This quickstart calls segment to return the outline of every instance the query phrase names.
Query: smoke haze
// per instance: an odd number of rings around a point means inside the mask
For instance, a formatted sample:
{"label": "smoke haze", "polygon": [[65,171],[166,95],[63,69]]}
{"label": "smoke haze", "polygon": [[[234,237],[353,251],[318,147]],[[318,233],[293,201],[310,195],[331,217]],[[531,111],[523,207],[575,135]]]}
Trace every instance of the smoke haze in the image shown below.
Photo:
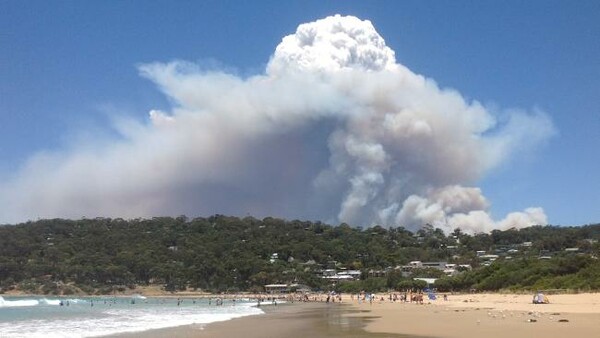
{"label": "smoke haze", "polygon": [[489,213],[490,203],[475,185],[486,173],[509,160],[516,152],[534,148],[554,134],[553,123],[543,112],[511,112],[507,121],[500,124],[494,115],[477,101],[468,102],[455,90],[440,87],[432,80],[413,72],[396,61],[394,53],[370,23],[354,17],[336,15],[299,26],[294,34],[284,37],[269,61],[264,73],[245,78],[219,71],[206,71],[193,64],[180,62],[146,64],[139,67],[140,74],[156,84],[173,104],[169,111],[151,110],[147,121],[115,125],[122,137],[98,145],[80,146],[57,152],[35,154],[18,173],[0,186],[0,222],[11,222],[54,217],[145,217],[161,215],[206,215],[215,213],[312,219],[366,226],[376,224],[417,229],[427,222],[448,232],[457,227],[469,233],[548,223],[543,208],[528,208],[495,221]]}

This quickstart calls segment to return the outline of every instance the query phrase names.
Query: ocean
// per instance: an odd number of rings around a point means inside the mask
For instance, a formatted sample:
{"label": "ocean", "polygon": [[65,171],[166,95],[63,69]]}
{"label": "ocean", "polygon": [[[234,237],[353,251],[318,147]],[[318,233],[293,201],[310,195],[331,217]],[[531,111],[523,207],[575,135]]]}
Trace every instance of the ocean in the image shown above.
{"label": "ocean", "polygon": [[246,316],[264,314],[262,310],[256,306],[256,302],[248,299],[225,300],[221,306],[216,306],[216,300],[212,299],[210,305],[208,299],[147,298],[142,296],[124,297],[57,297],[30,296],[24,297],[0,296],[0,337],[28,338],[39,337],[49,338],[60,337],[94,337],[195,324],[206,324]]}

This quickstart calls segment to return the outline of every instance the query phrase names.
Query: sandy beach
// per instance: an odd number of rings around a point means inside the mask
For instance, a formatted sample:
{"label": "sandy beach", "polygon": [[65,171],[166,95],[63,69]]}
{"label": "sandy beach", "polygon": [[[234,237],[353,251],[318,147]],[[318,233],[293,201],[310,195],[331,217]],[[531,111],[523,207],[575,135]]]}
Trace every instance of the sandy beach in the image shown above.
{"label": "sandy beach", "polygon": [[190,338],[237,337],[251,338],[268,337],[312,338],[337,337],[423,337],[456,338],[482,337],[491,338],[509,337],[513,338],[548,337],[600,337],[600,293],[588,294],[571,294],[549,295],[550,304],[532,304],[532,295],[500,294],[473,294],[449,295],[447,302],[441,296],[436,300],[426,300],[423,305],[389,301],[385,294],[385,301],[376,301],[371,304],[363,302],[359,304],[346,295],[342,304],[317,302],[301,303],[264,307],[265,314],[240,318],[203,326],[194,325],[115,336],[123,338],[136,337],[155,338],[168,336]]}
{"label": "sandy beach", "polygon": [[[548,295],[550,304],[532,304],[532,294],[449,294],[447,301],[439,294],[437,300],[425,300],[424,304],[420,304],[389,301],[388,294],[378,294],[377,301],[357,303],[356,297],[344,295],[342,303],[302,302],[263,306],[264,314],[250,316],[208,324],[197,324],[109,336],[124,338],[142,337],[147,338],[170,337],[197,338],[230,337],[259,338],[268,337],[311,338],[340,337],[383,337],[492,338],[509,337],[513,338],[546,337],[600,337],[600,293]],[[222,297],[225,295],[213,295],[198,293],[176,293],[159,296],[187,298]],[[149,289],[141,294],[150,295]],[[236,296],[228,294],[225,298]]]}
{"label": "sandy beach", "polygon": [[[567,294],[547,295],[550,304],[532,304],[533,294],[450,294],[447,301],[440,293],[437,300],[425,299],[424,304],[389,301],[389,294],[377,294],[377,301],[358,303],[355,296],[343,295],[343,302],[327,303],[322,301],[306,302],[283,300],[276,305],[267,302],[260,308],[264,313],[257,311],[244,317],[207,324],[188,324],[196,321],[189,321],[184,325],[131,333],[114,334],[109,337],[131,338],[136,337],[148,338],[169,337],[197,338],[230,337],[258,338],[269,337],[311,338],[340,337],[383,337],[492,338],[509,337],[514,338],[539,337],[600,337],[600,293]],[[226,299],[226,307],[232,305],[232,298],[249,297],[254,295],[213,295],[198,293],[173,293],[168,295],[160,295],[168,302],[178,302],[174,297],[187,301],[208,297],[215,298],[222,297]],[[171,314],[160,321],[177,320],[181,313]],[[315,295],[308,298],[324,300],[323,295]],[[113,296],[118,298],[127,296],[123,295]]]}
{"label": "sandy beach", "polygon": [[444,338],[457,337],[509,337],[513,338],[528,337],[600,337],[600,293],[593,294],[559,295],[549,295],[551,304],[532,304],[532,295],[496,294],[480,294],[450,295],[448,301],[441,300],[427,301],[422,305],[404,303],[380,302],[358,304],[352,303],[354,309],[366,311],[360,314],[376,317],[366,325],[365,331],[372,332],[402,334],[412,336],[423,336]]}

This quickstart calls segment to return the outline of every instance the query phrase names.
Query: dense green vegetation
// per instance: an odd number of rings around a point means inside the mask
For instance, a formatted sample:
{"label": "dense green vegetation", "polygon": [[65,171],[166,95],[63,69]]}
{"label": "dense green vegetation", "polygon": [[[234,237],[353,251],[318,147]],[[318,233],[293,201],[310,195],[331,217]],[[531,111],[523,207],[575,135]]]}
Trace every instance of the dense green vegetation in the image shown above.
{"label": "dense green vegetation", "polygon": [[[536,226],[519,230],[495,231],[489,234],[468,235],[458,229],[446,236],[441,230],[426,226],[414,233],[400,227],[387,229],[379,226],[362,229],[346,225],[332,226],[318,222],[288,221],[269,217],[262,220],[250,217],[241,218],[216,215],[189,220],[185,217],[124,220],[120,219],[44,220],[16,225],[0,226],[0,292],[15,288],[29,292],[58,293],[106,293],[142,285],[160,285],[169,290],[198,289],[210,291],[262,291],[265,284],[297,282],[321,289],[335,288],[345,291],[422,287],[422,281],[414,281],[411,277],[441,277],[443,272],[433,269],[415,269],[410,276],[404,276],[395,268],[411,261],[443,261],[460,264],[470,264],[474,269],[451,277],[443,277],[435,283],[442,290],[557,289],[600,289],[600,263],[596,257],[600,252],[600,224],[577,227]],[[320,277],[322,269],[343,269],[362,270],[361,280],[333,285]],[[498,254],[499,259],[485,267],[475,253],[479,250]],[[578,248],[578,252],[566,252],[564,248]],[[543,255],[550,259],[538,259]]]}

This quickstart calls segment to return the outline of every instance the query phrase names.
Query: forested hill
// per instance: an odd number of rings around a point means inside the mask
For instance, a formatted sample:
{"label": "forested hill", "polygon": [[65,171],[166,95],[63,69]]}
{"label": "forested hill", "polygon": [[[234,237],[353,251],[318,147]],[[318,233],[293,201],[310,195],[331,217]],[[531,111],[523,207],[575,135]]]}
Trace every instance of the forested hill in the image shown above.
{"label": "forested hill", "polygon": [[[466,289],[476,287],[481,289],[526,288],[540,287],[600,289],[600,265],[597,258],[600,252],[600,224],[573,227],[537,226],[518,230],[494,231],[489,234],[467,235],[457,229],[450,235],[428,226],[414,233],[402,228],[354,228],[347,225],[331,226],[319,222],[289,221],[269,217],[262,220],[250,217],[241,218],[216,215],[206,218],[165,217],[129,220],[104,218],[76,220],[52,219],[0,227],[0,292],[12,289],[55,294],[84,293],[110,293],[114,290],[152,284],[164,286],[168,290],[199,289],[210,291],[262,291],[265,284],[297,282],[321,289],[335,288],[347,290],[366,287],[381,289],[406,285],[414,277],[439,277],[444,274],[435,269],[416,269],[408,276],[398,273],[400,267],[414,261],[438,261],[468,265],[474,268],[456,276],[441,278],[438,286],[448,289]],[[358,281],[333,284],[323,278],[324,269],[359,270],[363,273]],[[498,256],[492,264],[483,264],[481,252]]]}

